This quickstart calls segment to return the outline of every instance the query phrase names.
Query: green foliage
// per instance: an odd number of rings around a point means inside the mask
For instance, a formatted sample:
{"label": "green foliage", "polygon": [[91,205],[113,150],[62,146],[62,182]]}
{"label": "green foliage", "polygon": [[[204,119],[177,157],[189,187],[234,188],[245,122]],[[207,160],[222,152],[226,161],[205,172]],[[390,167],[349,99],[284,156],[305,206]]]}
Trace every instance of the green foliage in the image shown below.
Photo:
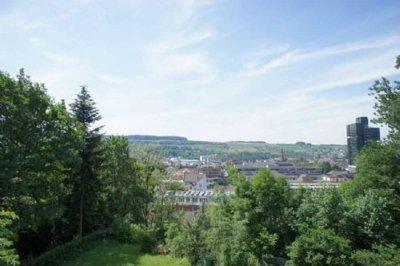
{"label": "green foliage", "polygon": [[10,227],[12,226],[13,222],[18,217],[12,212],[0,211],[0,265],[19,265],[19,257],[16,251],[13,247],[13,243],[15,236],[15,232]]}
{"label": "green foliage", "polygon": [[177,181],[172,181],[170,182],[166,182],[164,185],[166,190],[169,191],[183,191],[187,190],[186,185],[185,187],[184,183]]}
{"label": "green foliage", "polygon": [[400,250],[394,245],[374,245],[371,250],[358,250],[352,254],[352,258],[355,266],[396,266],[400,265]]}
{"label": "green foliage", "polygon": [[81,237],[84,233],[88,233],[99,227],[96,221],[96,216],[99,206],[99,192],[101,189],[101,183],[99,177],[99,170],[102,162],[102,158],[101,140],[102,136],[100,132],[102,127],[94,127],[94,123],[100,120],[101,118],[93,100],[87,90],[83,85],[76,99],[71,105],[72,112],[75,118],[80,124],[83,129],[83,145],[79,152],[79,157],[81,160],[78,173],[72,181],[72,192],[70,202],[72,203],[69,207],[71,216],[70,224],[76,228],[74,232],[78,232]]}
{"label": "green foliage", "polygon": [[[275,177],[268,169],[263,169],[254,177],[252,181],[248,181],[242,174],[233,169],[229,169],[229,182],[235,186],[236,190],[236,194],[228,198],[222,197],[219,202],[214,211],[210,212],[211,222],[211,226],[209,237],[210,248],[214,256],[221,265],[253,265],[254,261],[261,265],[263,260],[267,260],[280,253],[280,252],[290,240],[290,229],[288,225],[289,216],[289,206],[291,202],[291,193],[287,181],[282,177]],[[224,235],[223,239],[218,235]]]}
{"label": "green foliage", "polygon": [[170,224],[170,225],[166,234],[166,242],[171,252],[174,256],[183,257],[187,257],[191,265],[197,265],[200,261],[200,260],[208,255],[210,251],[207,249],[206,240],[207,236],[206,231],[210,228],[209,219],[202,210],[201,212],[196,215],[193,221],[182,224]]}
{"label": "green foliage", "polygon": [[108,136],[103,142],[103,146],[104,158],[100,173],[101,183],[101,200],[104,211],[103,223],[110,224],[115,217],[124,217],[130,215],[131,222],[137,223],[145,221],[144,213],[140,211],[143,209],[144,199],[148,196],[141,186],[140,173],[136,161],[130,157],[127,138],[120,136]]}
{"label": "green foliage", "polygon": [[399,193],[400,193],[400,164],[398,163],[400,160],[400,143],[394,142],[390,142],[386,143],[371,143],[361,151],[357,159],[357,169],[353,184],[355,194],[359,194],[366,190],[371,188],[392,189]]}
{"label": "green foliage", "polygon": [[351,265],[351,260],[350,256],[351,250],[348,240],[335,234],[333,230],[329,229],[320,229],[312,229],[301,235],[289,246],[290,265],[300,266],[315,265],[336,265],[340,266],[345,265]]}
{"label": "green foliage", "polygon": [[[371,95],[373,95],[376,101],[375,106],[374,104],[376,118],[372,122],[388,125],[391,135],[399,137],[400,129],[400,82],[395,80],[392,84],[387,78],[382,78],[381,80],[377,80],[374,85],[370,88],[371,92]],[[399,67],[399,57],[398,57],[396,66]]]}
{"label": "green foliage", "polygon": [[[8,225],[14,216],[1,215],[1,259],[19,260],[12,248],[16,247],[22,259],[37,255],[53,247],[70,240],[77,234],[81,236],[102,228],[108,228],[116,217],[129,217],[130,223],[144,223],[149,217],[149,213],[145,211],[153,198],[154,190],[163,174],[159,162],[156,166],[149,161],[138,162],[130,157],[127,139],[122,137],[109,137],[103,142],[101,128],[96,126],[100,116],[94,101],[84,86],[71,107],[72,115],[68,112],[64,102],[55,103],[47,93],[44,85],[31,82],[30,78],[22,70],[15,80],[5,73],[0,73],[0,208],[13,211],[19,218],[14,238]],[[143,243],[151,243],[150,237],[145,237],[138,228],[134,233],[143,236]],[[58,255],[52,255],[53,259],[54,265]],[[67,245],[66,249],[72,248],[73,244]]]}
{"label": "green foliage", "polygon": [[352,202],[345,216],[347,228],[346,229],[346,234],[353,242],[357,248],[370,248],[375,243],[387,243],[398,242],[399,238],[399,226],[395,224],[392,214],[388,210],[388,204],[390,201],[378,191],[374,190],[368,190],[365,194],[359,197]]}
{"label": "green foliage", "polygon": [[19,217],[20,226],[33,231],[44,224],[51,224],[62,216],[64,210],[62,203],[69,191],[66,181],[68,177],[77,171],[79,160],[76,156],[81,144],[80,140],[81,132],[73,119],[68,113],[63,103],[59,104],[54,103],[46,93],[44,86],[30,81],[22,69],[16,80],[4,73],[0,72],[0,170],[0,191],[1,205],[7,209],[13,210]]}
{"label": "green foliage", "polygon": [[327,173],[331,171],[332,169],[332,167],[330,163],[328,162],[324,162],[326,161],[319,163],[318,167],[320,167],[321,168],[323,173]]}
{"label": "green foliage", "polygon": [[339,232],[345,210],[343,204],[341,196],[336,188],[325,188],[323,189],[307,191],[302,200],[302,202],[298,209],[297,209],[293,226],[298,232],[303,233],[312,228],[317,228],[334,229],[335,233]]}
{"label": "green foliage", "polygon": [[129,221],[131,220],[124,218],[126,219],[119,219],[114,221],[114,229],[115,237],[120,241],[131,244],[137,245],[142,252],[150,252],[154,250],[156,243],[156,230],[152,228],[139,224],[134,224]]}
{"label": "green foliage", "polygon": [[248,224],[247,220],[231,212],[232,210],[231,202],[225,197],[222,197],[218,200],[220,201],[218,206],[210,207],[207,213],[210,220],[210,228],[206,234],[206,244],[208,248],[210,256],[215,259],[217,265],[224,265],[228,266],[241,265],[255,265],[250,263],[253,258],[253,253],[249,250],[250,246],[245,243],[250,240],[247,228]]}
{"label": "green foliage", "polygon": [[[264,234],[265,230],[270,234],[279,236],[277,242],[277,248],[282,248],[286,245],[287,237],[290,229],[287,222],[288,218],[287,208],[290,200],[290,188],[285,178],[280,176],[274,176],[268,169],[261,169],[257,175],[253,179],[251,185],[251,195],[245,195],[250,197],[251,206],[248,212],[249,231],[252,238],[258,243],[257,239]],[[260,247],[254,251],[257,257],[261,258],[264,254],[264,247],[257,245],[254,246]],[[266,242],[265,245],[270,246],[270,242]]]}

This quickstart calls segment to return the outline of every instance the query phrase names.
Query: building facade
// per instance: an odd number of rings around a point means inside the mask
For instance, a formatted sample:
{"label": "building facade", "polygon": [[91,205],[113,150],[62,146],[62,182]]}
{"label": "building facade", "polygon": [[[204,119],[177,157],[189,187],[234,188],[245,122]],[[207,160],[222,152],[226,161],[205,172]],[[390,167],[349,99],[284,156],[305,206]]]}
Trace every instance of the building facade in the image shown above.
{"label": "building facade", "polygon": [[368,143],[368,141],[374,140],[376,141],[380,140],[380,129],[378,128],[369,127],[368,122],[368,117],[356,117],[356,123],[351,124],[347,125],[347,137],[348,159],[348,165],[355,165],[355,158],[362,148],[364,146]]}

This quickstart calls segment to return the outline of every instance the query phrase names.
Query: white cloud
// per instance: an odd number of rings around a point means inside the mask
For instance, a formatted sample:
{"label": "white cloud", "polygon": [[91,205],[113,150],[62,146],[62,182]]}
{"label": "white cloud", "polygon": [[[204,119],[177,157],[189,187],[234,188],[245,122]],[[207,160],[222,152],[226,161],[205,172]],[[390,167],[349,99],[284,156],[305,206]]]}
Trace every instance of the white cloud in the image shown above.
{"label": "white cloud", "polygon": [[212,1],[195,1],[188,0],[177,2],[179,12],[173,15],[180,16],[176,25],[174,26],[159,39],[150,43],[144,51],[146,62],[149,70],[157,74],[158,78],[165,79],[163,78],[182,79],[193,84],[202,84],[212,82],[218,74],[218,70],[204,45],[214,37],[215,33],[209,25],[202,25],[200,26],[194,25],[192,19],[202,7],[211,5]]}
{"label": "white cloud", "polygon": [[[247,63],[244,69],[245,75],[252,76],[259,76],[264,74],[271,70],[278,68],[290,66],[309,60],[314,59],[319,59],[332,56],[377,48],[387,47],[388,46],[398,44],[400,43],[400,35],[395,35],[393,36],[388,36],[383,38],[350,43],[338,45],[317,49],[314,51],[310,51],[299,49],[292,50],[284,53],[278,57],[270,60],[264,63],[256,64]],[[252,66],[249,69],[248,65]]]}
{"label": "white cloud", "polygon": [[205,29],[203,30],[199,30],[193,33],[185,35],[182,33],[178,33],[180,34],[175,33],[156,43],[149,47],[148,51],[154,53],[165,53],[192,46],[213,37],[213,32],[209,29]]}
{"label": "white cloud", "polygon": [[324,71],[317,72],[313,79],[313,83],[299,90],[302,93],[309,93],[322,91],[356,84],[368,81],[372,81],[385,76],[391,76],[399,73],[393,66],[394,59],[397,54],[397,49],[387,49],[383,51],[372,52],[352,60],[347,61],[343,63],[339,63],[330,68],[324,69]]}

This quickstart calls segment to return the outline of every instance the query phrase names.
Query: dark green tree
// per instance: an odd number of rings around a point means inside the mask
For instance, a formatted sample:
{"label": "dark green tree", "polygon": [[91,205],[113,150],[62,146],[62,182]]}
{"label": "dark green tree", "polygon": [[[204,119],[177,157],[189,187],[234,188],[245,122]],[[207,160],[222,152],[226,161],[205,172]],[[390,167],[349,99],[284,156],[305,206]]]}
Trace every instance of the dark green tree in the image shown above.
{"label": "dark green tree", "polygon": [[136,161],[130,157],[128,141],[126,137],[118,136],[109,136],[103,141],[104,159],[101,169],[101,174],[102,190],[101,197],[104,213],[103,221],[104,225],[109,224],[114,218],[116,219],[130,215],[130,222],[135,223],[143,222],[145,218],[143,210],[145,192],[141,184],[140,173]]}
{"label": "dark green tree", "polygon": [[351,250],[348,240],[335,234],[333,230],[329,229],[320,229],[312,229],[301,235],[289,246],[289,253],[290,261],[289,265],[300,266],[309,266],[332,265],[342,266],[343,265],[351,265]]}
{"label": "dark green tree", "polygon": [[103,157],[103,151],[101,146],[102,136],[101,130],[102,126],[95,125],[101,118],[98,110],[86,87],[82,85],[81,90],[76,99],[71,105],[71,109],[74,116],[81,126],[83,131],[83,145],[79,154],[81,161],[79,171],[72,184],[73,188],[72,195],[71,208],[72,214],[79,214],[75,218],[72,224],[77,224],[78,228],[77,232],[80,236],[93,230],[98,226],[96,219],[96,215],[99,201],[99,193],[101,189],[101,183],[99,177],[99,172]]}
{"label": "dark green tree", "polygon": [[391,195],[384,195],[380,190],[368,190],[365,194],[360,196],[351,202],[348,210],[345,215],[345,235],[350,239],[351,239],[355,248],[369,248],[377,243],[387,244],[392,243],[398,243],[399,238],[398,236],[400,232],[399,227],[394,221],[393,215],[390,211],[390,199]]}
{"label": "dark green tree", "polygon": [[290,229],[288,223],[290,217],[289,212],[290,196],[291,198],[290,188],[285,178],[273,175],[269,169],[261,169],[252,181],[248,181],[243,175],[231,169],[230,172],[229,182],[235,186],[236,194],[230,198],[232,211],[236,216],[246,220],[246,229],[248,233],[248,239],[244,244],[249,252],[261,263],[265,258],[282,254],[286,245],[290,240]]}
{"label": "dark green tree", "polygon": [[304,233],[311,228],[318,228],[333,229],[337,234],[340,230],[345,208],[343,204],[341,196],[336,188],[325,188],[323,189],[307,191],[299,207],[296,212],[294,221],[292,223],[293,227],[300,233]]}
{"label": "dark green tree", "polygon": [[330,163],[328,162],[324,162],[326,161],[319,163],[318,165],[322,170],[323,173],[327,173],[331,171],[332,169],[332,167]]}
{"label": "dark green tree", "polygon": [[81,132],[75,121],[67,111],[64,103],[55,103],[47,94],[44,85],[35,83],[34,84],[22,69],[16,80],[4,73],[0,72],[0,208],[13,211],[19,217],[18,246],[20,254],[37,253],[43,251],[50,244],[58,238],[53,232],[56,222],[63,218],[65,207],[64,203],[69,191],[67,182],[72,175],[77,172],[79,161],[78,152],[81,144],[80,140]]}
{"label": "dark green tree", "polygon": [[[251,186],[252,196],[251,198],[252,204],[249,215],[249,231],[251,236],[254,240],[253,244],[256,257],[260,259],[266,255],[272,255],[270,254],[266,254],[265,250],[268,250],[275,255],[278,255],[277,251],[283,249],[287,243],[289,229],[288,224],[287,207],[289,206],[290,188],[285,178],[280,176],[274,176],[270,170],[262,168],[252,181]],[[277,244],[275,250],[271,249],[271,241],[264,241],[267,239],[274,239],[273,235],[277,236],[274,242]]]}

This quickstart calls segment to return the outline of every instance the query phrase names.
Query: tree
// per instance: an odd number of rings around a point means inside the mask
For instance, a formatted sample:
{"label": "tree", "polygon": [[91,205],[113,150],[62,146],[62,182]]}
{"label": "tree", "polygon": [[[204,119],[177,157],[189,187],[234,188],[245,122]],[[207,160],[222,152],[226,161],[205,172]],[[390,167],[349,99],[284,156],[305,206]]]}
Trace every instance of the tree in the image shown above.
{"label": "tree", "polygon": [[297,210],[295,215],[295,219],[293,222],[293,226],[299,233],[303,233],[312,228],[318,228],[333,229],[337,234],[340,230],[341,222],[344,212],[344,208],[341,196],[336,188],[326,188],[322,189],[308,191],[305,195],[300,206]]}
{"label": "tree", "polygon": [[[215,259],[216,265],[233,266],[258,265],[258,261],[253,254],[250,245],[245,244],[250,241],[248,229],[248,220],[234,212],[234,207],[232,206],[232,202],[224,193],[215,199],[218,205],[207,208],[207,213],[210,220],[210,228],[206,233],[206,244],[210,254],[208,255]],[[258,244],[264,247],[269,247],[265,251],[266,254],[270,254],[274,247],[275,242],[271,240],[270,245],[266,245],[264,242]],[[252,263],[253,261],[257,263]]]}
{"label": "tree", "polygon": [[348,240],[335,234],[333,230],[329,229],[312,229],[301,235],[289,246],[289,253],[290,261],[289,265],[301,266],[337,265],[339,266],[344,265],[351,265],[351,260],[350,255],[351,251]]}
{"label": "tree", "polygon": [[145,203],[143,209],[144,216],[146,217],[146,222],[147,224],[151,223],[151,215],[152,217],[151,208],[151,204],[154,202],[156,194],[154,192],[159,185],[162,180],[165,179],[167,174],[164,167],[162,163],[164,152],[160,147],[138,145],[134,147],[131,151],[132,157],[136,160],[138,168],[140,172],[141,182],[145,193],[144,196]]}
{"label": "tree", "polygon": [[25,255],[34,251],[39,252],[44,251],[51,242],[58,238],[52,235],[56,222],[62,218],[65,208],[64,202],[69,192],[68,181],[71,176],[77,172],[79,161],[78,153],[81,133],[77,124],[67,111],[64,103],[55,103],[47,94],[44,85],[32,82],[22,69],[16,80],[4,73],[0,72],[0,195],[0,207],[5,210],[11,210],[19,217],[18,248],[21,254]]}
{"label": "tree", "polygon": [[281,255],[285,246],[290,240],[290,229],[288,225],[290,197],[291,197],[290,188],[285,178],[273,175],[269,169],[261,169],[252,181],[248,181],[243,175],[231,169],[230,172],[229,182],[235,186],[235,195],[229,198],[232,211],[237,216],[247,220],[246,226],[248,234],[248,239],[245,244],[249,253],[256,257],[260,264],[267,257],[277,255]]}
{"label": "tree", "polygon": [[99,171],[102,160],[101,140],[102,136],[101,131],[102,127],[97,127],[93,125],[102,118],[99,114],[94,102],[85,86],[82,86],[80,93],[75,101],[71,105],[71,109],[74,116],[81,126],[83,130],[83,146],[80,152],[81,163],[78,175],[73,184],[72,205],[72,210],[78,205],[78,233],[81,238],[84,233],[92,231],[96,226],[96,210],[98,202],[98,198],[100,187]]}
{"label": "tree", "polygon": [[79,133],[73,120],[68,114],[63,103],[55,104],[46,93],[44,86],[31,82],[22,69],[16,81],[0,71],[0,87],[1,91],[0,100],[0,159],[1,179],[0,194],[2,206],[15,210],[24,226],[36,228],[41,224],[53,220],[61,215],[60,203],[67,192],[63,181],[72,174],[77,163],[76,156],[79,145],[77,140]]}
{"label": "tree", "polygon": [[328,162],[324,162],[326,161],[319,163],[319,165],[318,165],[322,170],[323,173],[327,173],[331,171],[332,169],[332,167],[330,163]]}
{"label": "tree", "polygon": [[[266,169],[261,169],[257,175],[253,179],[251,184],[252,204],[253,205],[249,214],[249,229],[251,237],[256,241],[252,244],[256,247],[256,256],[261,259],[265,255],[264,248],[266,248],[272,251],[269,246],[272,244],[259,239],[265,239],[265,235],[276,235],[278,238],[274,241],[278,245],[275,247],[283,249],[288,239],[287,235],[290,229],[287,222],[287,209],[289,205],[290,192],[290,188],[285,178],[280,176],[274,176],[270,170]],[[265,243],[265,247],[259,245],[261,243]],[[270,253],[276,253],[276,250]]]}
{"label": "tree", "polygon": [[[382,78],[381,80],[377,80],[374,85],[370,89],[372,94],[376,100],[376,102],[374,106],[376,118],[372,121],[376,123],[383,124],[388,126],[390,130],[390,136],[392,137],[399,138],[400,130],[400,81],[394,81],[392,84],[387,78]],[[400,56],[397,57],[396,68],[399,69],[400,67]]]}
{"label": "tree", "polygon": [[346,235],[353,241],[353,245],[357,248],[370,248],[376,243],[398,243],[399,226],[395,223],[392,215],[388,210],[390,200],[378,190],[369,190],[364,194],[351,202],[348,210],[345,215],[346,224],[347,226],[346,231]]}
{"label": "tree", "polygon": [[144,192],[141,186],[140,173],[135,160],[130,157],[128,141],[126,137],[118,136],[109,136],[104,140],[103,145],[104,158],[100,174],[102,191],[101,198],[104,214],[103,225],[110,224],[113,218],[120,218],[129,215],[131,219],[130,223],[139,223],[144,221],[144,217],[142,212],[144,201],[143,203]]}
{"label": "tree", "polygon": [[169,228],[166,234],[166,240],[167,244],[173,255],[181,257],[187,257],[192,265],[197,265],[203,257],[204,257],[211,252],[207,250],[206,241],[206,230],[210,228],[209,220],[204,211],[204,207],[195,217],[193,221],[184,223],[179,225],[175,223],[170,224]]}
{"label": "tree", "polygon": [[400,143],[392,142],[386,143],[369,143],[369,145],[362,150],[357,159],[357,169],[354,181],[354,188],[363,191],[371,188],[392,189],[396,191],[400,194],[400,164],[398,163],[400,160],[400,155],[399,151],[400,147]]}

